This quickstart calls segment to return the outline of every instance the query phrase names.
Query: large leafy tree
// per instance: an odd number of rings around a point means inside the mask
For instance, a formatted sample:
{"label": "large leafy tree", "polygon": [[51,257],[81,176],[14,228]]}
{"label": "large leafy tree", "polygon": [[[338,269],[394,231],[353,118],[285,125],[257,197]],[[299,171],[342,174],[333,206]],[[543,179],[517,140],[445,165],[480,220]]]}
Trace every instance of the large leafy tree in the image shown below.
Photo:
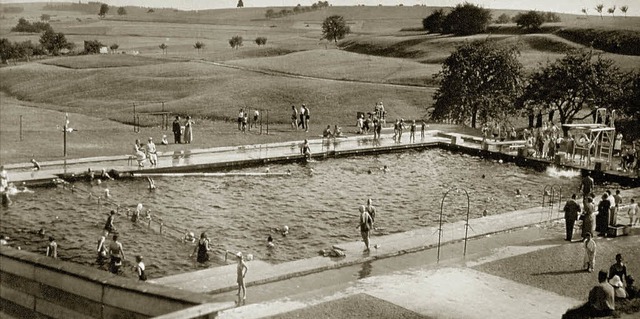
{"label": "large leafy tree", "polygon": [[462,4],[458,4],[446,17],[443,27],[445,33],[452,33],[456,35],[471,35],[485,32],[491,20],[491,11],[469,3]]}
{"label": "large leafy tree", "polygon": [[342,39],[348,34],[350,33],[350,27],[346,23],[343,17],[338,15],[332,15],[325,19],[322,25],[322,30],[323,38],[328,39],[326,40],[337,42],[337,40]]}
{"label": "large leafy tree", "polygon": [[98,14],[100,18],[104,18],[108,12],[109,11],[109,7],[108,5],[103,3],[103,5],[102,3],[99,10],[99,14]]}
{"label": "large leafy tree", "polygon": [[41,36],[39,41],[46,50],[51,54],[55,55],[59,55],[60,50],[65,49],[72,49],[74,45],[68,41],[63,33],[57,33],[52,30],[48,30],[43,32]]}
{"label": "large leafy tree", "polygon": [[517,15],[514,20],[519,27],[530,30],[539,30],[540,26],[545,22],[545,18],[543,14],[535,11],[530,11],[523,14],[521,13]]}
{"label": "large leafy tree", "polygon": [[0,59],[1,63],[5,64],[9,61],[7,60],[14,58],[15,55],[14,46],[7,38],[1,38],[0,41]]}
{"label": "large leafy tree", "polygon": [[[580,50],[568,53],[561,59],[549,63],[543,68],[534,73],[529,80],[527,85],[517,103],[518,107],[525,107],[549,108],[559,114],[561,124],[569,124],[573,123],[578,113],[585,108],[604,107],[615,107],[620,98],[623,75],[614,64],[612,60],[606,59],[599,55],[595,56],[592,51]],[[568,132],[567,128],[563,127],[564,135]]]}
{"label": "large leafy tree", "polygon": [[229,43],[232,48],[237,50],[238,49],[243,45],[243,37],[238,35],[234,36],[229,40]]}
{"label": "large leafy tree", "polygon": [[446,18],[446,14],[443,9],[438,9],[428,16],[422,20],[423,28],[427,31],[433,33],[441,33],[443,30],[443,24]]}
{"label": "large leafy tree", "polygon": [[441,79],[440,86],[434,96],[435,102],[433,111],[431,115],[433,119],[453,119],[463,123],[469,123],[475,128],[479,119],[484,122],[491,118],[499,118],[512,113],[515,109],[513,105],[520,90],[521,82],[522,65],[518,60],[519,50],[514,46],[499,46],[489,41],[464,43],[444,61],[442,70],[438,75]]}

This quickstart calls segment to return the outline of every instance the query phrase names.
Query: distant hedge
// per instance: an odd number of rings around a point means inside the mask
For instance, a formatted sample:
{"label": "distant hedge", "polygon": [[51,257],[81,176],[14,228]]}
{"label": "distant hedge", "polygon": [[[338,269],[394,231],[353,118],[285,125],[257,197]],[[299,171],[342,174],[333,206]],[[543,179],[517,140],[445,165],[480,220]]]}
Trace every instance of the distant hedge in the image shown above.
{"label": "distant hedge", "polygon": [[590,29],[567,28],[556,31],[555,34],[568,40],[587,46],[592,46],[593,48],[607,52],[620,54],[640,56],[640,32],[629,30],[602,30]]}

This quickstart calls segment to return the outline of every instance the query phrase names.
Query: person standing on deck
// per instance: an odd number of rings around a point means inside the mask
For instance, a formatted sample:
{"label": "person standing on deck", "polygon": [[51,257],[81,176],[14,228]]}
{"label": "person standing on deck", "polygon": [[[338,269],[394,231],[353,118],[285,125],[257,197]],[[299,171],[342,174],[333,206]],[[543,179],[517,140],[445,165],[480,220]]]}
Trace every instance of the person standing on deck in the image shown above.
{"label": "person standing on deck", "polygon": [[563,209],[564,210],[564,214],[566,230],[566,236],[565,241],[571,241],[572,239],[573,231],[575,222],[578,218],[578,215],[581,209],[579,205],[576,201],[576,194],[573,194],[571,198],[566,203]]}
{"label": "person standing on deck", "polygon": [[181,129],[180,117],[178,116],[176,116],[174,121],[173,122],[172,126],[172,130],[174,134],[174,143],[177,144],[181,143],[182,127]]}
{"label": "person standing on deck", "polygon": [[584,176],[582,180],[581,185],[579,190],[582,192],[583,200],[583,210],[585,206],[586,207],[587,203],[587,199],[593,190],[594,184],[594,180],[590,177],[590,173],[588,171]]}
{"label": "person standing on deck", "polygon": [[[248,268],[245,262],[244,262],[242,253],[238,252],[236,255],[237,263],[237,280],[238,290],[237,294],[239,301],[242,300],[243,304],[246,300],[246,290],[245,277],[248,271]],[[241,294],[242,291],[242,296]]]}

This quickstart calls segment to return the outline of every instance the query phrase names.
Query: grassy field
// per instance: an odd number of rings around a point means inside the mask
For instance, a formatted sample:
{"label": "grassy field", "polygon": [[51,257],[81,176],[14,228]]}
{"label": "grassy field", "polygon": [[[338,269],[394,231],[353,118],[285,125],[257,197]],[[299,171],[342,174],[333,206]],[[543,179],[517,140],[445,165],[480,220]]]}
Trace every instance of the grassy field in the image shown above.
{"label": "grassy field", "polygon": [[[404,28],[414,28],[435,8],[427,7],[336,7],[270,20],[264,19],[265,8],[194,11],[157,10],[152,14],[141,8],[127,7],[127,16],[108,15],[106,19],[98,19],[96,14],[78,11],[42,11],[43,4],[24,5],[24,13],[4,14],[0,22],[0,35],[12,41],[38,41],[38,34],[20,34],[9,32],[21,16],[36,22],[42,13],[52,14],[51,23],[55,30],[63,33],[81,49],[83,40],[98,40],[106,45],[119,44],[121,54],[49,58],[0,68],[0,88],[6,95],[0,102],[2,106],[1,127],[10,126],[6,101],[10,96],[19,99],[16,104],[27,103],[31,114],[37,108],[123,123],[132,123],[134,102],[142,123],[152,129],[159,124],[159,117],[145,113],[161,111],[163,101],[165,110],[175,114],[195,116],[201,127],[211,127],[211,133],[224,134],[214,128],[234,119],[239,108],[270,109],[270,122],[282,124],[282,132],[286,130],[291,105],[305,103],[310,107],[314,129],[331,124],[353,126],[356,112],[372,110],[375,101],[383,101],[391,118],[422,118],[433,103],[434,87],[399,87],[386,84],[435,85],[433,75],[440,70],[442,61],[462,42],[490,39],[501,43],[518,45],[522,53],[520,59],[529,71],[548,61],[561,57],[564,50],[581,46],[548,33],[520,35],[500,34],[455,37],[400,31]],[[321,39],[320,23],[325,17],[333,14],[344,15],[354,32],[338,44],[346,50],[336,50],[335,44]],[[565,26],[600,28],[638,28],[640,18],[585,18],[561,14]],[[606,54],[624,70],[638,70],[640,57]],[[227,41],[233,34],[244,37],[244,46],[237,50],[231,49]],[[254,70],[242,70],[213,65],[214,60]],[[268,37],[267,45],[258,47],[253,41],[258,36]],[[192,47],[197,40],[205,43],[205,48],[199,52]],[[103,150],[86,147],[86,154],[103,154]],[[317,77],[323,79],[295,78],[280,73]],[[126,144],[132,136],[124,135],[115,139]],[[162,42],[169,46],[166,55],[158,47]],[[0,155],[13,151],[4,143]],[[55,140],[59,139],[45,134],[41,138]],[[503,12],[494,10],[494,17]],[[381,83],[356,83],[352,81]]]}

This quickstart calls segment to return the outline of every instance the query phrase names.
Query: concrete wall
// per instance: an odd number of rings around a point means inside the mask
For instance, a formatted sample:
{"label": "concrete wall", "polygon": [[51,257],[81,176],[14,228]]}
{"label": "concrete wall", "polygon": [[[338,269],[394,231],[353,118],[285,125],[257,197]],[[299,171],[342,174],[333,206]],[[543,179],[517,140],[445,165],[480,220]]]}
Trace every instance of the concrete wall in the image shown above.
{"label": "concrete wall", "polygon": [[[66,319],[81,318],[148,318],[173,312],[213,301],[208,295],[182,291],[177,289],[116,276],[104,271],[81,265],[54,259],[28,252],[0,246],[0,318],[62,318]],[[202,316],[198,318],[207,318],[210,316]]]}

